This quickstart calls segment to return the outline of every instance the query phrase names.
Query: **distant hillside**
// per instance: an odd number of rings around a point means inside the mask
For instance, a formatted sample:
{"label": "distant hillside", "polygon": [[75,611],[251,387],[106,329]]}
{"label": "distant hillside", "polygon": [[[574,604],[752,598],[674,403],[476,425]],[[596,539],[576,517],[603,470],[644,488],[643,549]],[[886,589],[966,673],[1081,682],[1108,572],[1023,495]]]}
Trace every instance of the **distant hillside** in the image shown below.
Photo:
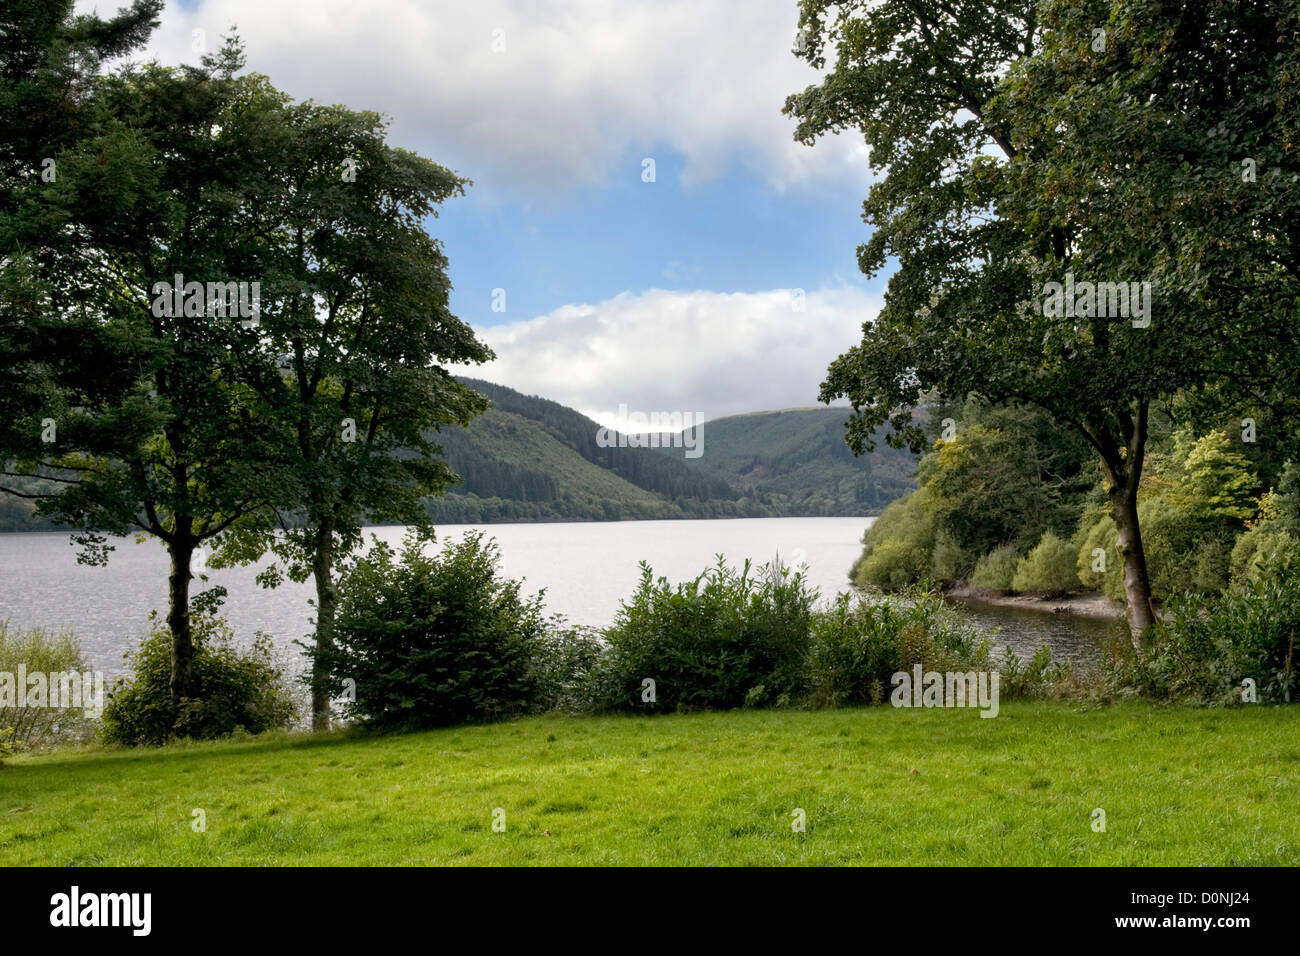
{"label": "distant hillside", "polygon": [[[464,479],[426,507],[438,523],[481,523],[516,521],[605,520],[704,517],[851,516],[874,514],[915,487],[913,456],[880,444],[875,453],[858,459],[842,441],[847,409],[822,407],[740,415],[709,422],[702,427],[702,456],[688,460],[682,448],[601,448],[597,444],[598,423],[559,403],[479,380],[461,379],[490,399],[491,409],[467,428],[449,428],[436,436],[449,464]],[[0,530],[38,530],[51,525],[30,519],[30,503],[0,494]]]}
{"label": "distant hillside", "polygon": [[818,407],[744,414],[707,422],[703,427],[703,455],[684,462],[693,469],[726,482],[734,490],[746,496],[757,496],[783,513],[803,515],[861,515],[878,513],[887,503],[913,490],[916,459],[908,452],[888,447],[880,436],[874,453],[856,458],[844,441],[844,426],[849,416],[849,409]]}
{"label": "distant hillside", "polygon": [[817,408],[748,414],[709,422],[703,426],[703,455],[687,460],[681,448],[600,448],[596,443],[598,423],[558,403],[478,380],[460,379],[490,399],[492,410],[466,428],[449,429],[438,435],[449,464],[465,480],[429,505],[431,515],[442,523],[535,520],[610,520],[633,518],[871,515],[915,487],[913,456],[882,444],[874,454],[855,459],[842,440],[847,409]]}

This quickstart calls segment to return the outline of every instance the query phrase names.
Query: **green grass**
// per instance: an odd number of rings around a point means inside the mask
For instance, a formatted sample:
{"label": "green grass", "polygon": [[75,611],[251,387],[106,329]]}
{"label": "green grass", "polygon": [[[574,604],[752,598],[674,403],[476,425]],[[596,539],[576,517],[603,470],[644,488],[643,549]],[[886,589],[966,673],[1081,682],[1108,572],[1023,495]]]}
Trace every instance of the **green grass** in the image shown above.
{"label": "green grass", "polygon": [[[0,865],[434,864],[740,864],[1295,865],[1300,856],[1300,708],[1245,707],[1229,710],[1170,708],[1135,702],[1104,709],[1060,703],[1005,703],[998,719],[981,719],[974,710],[745,711],[650,718],[540,718],[386,738],[287,737],[126,752],[96,752],[10,759],[0,771]],[[807,832],[792,832],[793,809],[806,810]],[[506,832],[492,831],[493,808],[505,809]],[[1106,832],[1093,832],[1093,808],[1106,810]],[[206,811],[206,832],[193,832],[195,808]]]}

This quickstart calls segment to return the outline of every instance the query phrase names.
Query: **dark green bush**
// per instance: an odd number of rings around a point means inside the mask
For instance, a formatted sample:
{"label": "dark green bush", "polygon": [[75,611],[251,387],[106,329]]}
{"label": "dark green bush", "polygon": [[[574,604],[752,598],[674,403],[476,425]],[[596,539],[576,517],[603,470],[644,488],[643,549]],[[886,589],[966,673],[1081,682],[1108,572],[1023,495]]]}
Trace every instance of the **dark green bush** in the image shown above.
{"label": "dark green bush", "polygon": [[538,642],[534,660],[534,671],[537,687],[536,709],[544,712],[551,711],[573,714],[587,713],[599,708],[599,701],[610,695],[607,687],[609,670],[606,659],[607,646],[599,631],[592,628],[565,625],[556,621]]}
{"label": "dark green bush", "polygon": [[171,633],[164,625],[155,629],[132,656],[131,675],[116,681],[103,714],[102,733],[106,741],[128,745],[160,745],[174,738],[212,739],[241,731],[254,734],[291,725],[297,716],[292,691],[273,659],[270,638],[259,633],[250,648],[241,651],[232,645],[232,632],[225,620],[206,613],[195,614],[192,622],[195,644],[192,672],[196,697],[173,709],[169,689],[171,669]]}
{"label": "dark green bush", "polygon": [[321,655],[338,695],[354,680],[355,699],[344,704],[345,715],[382,729],[409,730],[518,715],[539,705],[537,662],[545,629],[539,595],[527,601],[520,596],[520,583],[500,576],[497,545],[473,532],[429,555],[424,550],[430,540],[415,533],[407,536],[399,555],[382,542],[346,565],[341,574],[333,648]]}
{"label": "dark green bush", "polygon": [[1107,677],[1111,690],[1118,694],[1213,703],[1242,702],[1242,682],[1249,678],[1255,682],[1258,702],[1292,701],[1300,691],[1296,642],[1300,639],[1300,562],[1290,561],[1275,566],[1271,575],[1253,580],[1249,585],[1212,598],[1189,594],[1168,601],[1164,622],[1153,628],[1148,645],[1142,649],[1122,648],[1109,664]]}
{"label": "dark green bush", "polygon": [[[669,711],[677,708],[727,708],[781,704],[802,694],[811,610],[817,594],[807,587],[802,575],[771,563],[752,576],[748,560],[739,572],[727,567],[720,556],[718,564],[690,582],[673,586],[664,578],[655,579],[649,566],[642,562],[642,576],[637,592],[621,605],[614,624],[605,632],[609,646],[607,672],[600,684],[605,708]],[[654,681],[654,702],[643,700],[649,687],[644,681]]]}

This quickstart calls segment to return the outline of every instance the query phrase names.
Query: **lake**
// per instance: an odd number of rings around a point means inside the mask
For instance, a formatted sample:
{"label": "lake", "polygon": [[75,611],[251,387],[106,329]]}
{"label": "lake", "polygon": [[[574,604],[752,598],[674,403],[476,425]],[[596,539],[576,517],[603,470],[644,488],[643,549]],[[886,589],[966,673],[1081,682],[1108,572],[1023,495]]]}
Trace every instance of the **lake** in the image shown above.
{"label": "lake", "polygon": [[[498,541],[504,574],[524,580],[528,594],[544,588],[547,613],[561,613],[574,623],[598,626],[611,623],[621,600],[633,593],[639,579],[638,561],[648,561],[656,574],[675,582],[695,577],[721,553],[734,565],[748,558],[761,565],[779,555],[788,564],[806,563],[808,580],[826,597],[848,589],[847,571],[860,552],[860,539],[872,518],[763,518],[744,519],[460,525],[439,526],[438,538],[457,537],[476,527]],[[166,611],[167,555],[159,542],[119,539],[108,566],[99,568],[80,566],[67,535],[58,533],[0,533],[0,617],[13,625],[74,632],[93,666],[109,675],[123,672],[123,653],[134,649],[147,627],[149,610]],[[208,571],[209,583],[194,582],[193,593],[219,584],[229,591],[224,611],[241,642],[260,630],[272,635],[282,659],[296,668],[301,660],[292,642],[311,632],[313,586],[288,583],[272,591],[257,586],[254,567]],[[982,606],[966,610],[985,630],[999,629],[994,641],[1026,657],[1044,642],[1059,656],[1081,660],[1097,659],[1106,624],[1088,619]],[[394,545],[401,540],[403,528],[373,528],[368,532]]]}

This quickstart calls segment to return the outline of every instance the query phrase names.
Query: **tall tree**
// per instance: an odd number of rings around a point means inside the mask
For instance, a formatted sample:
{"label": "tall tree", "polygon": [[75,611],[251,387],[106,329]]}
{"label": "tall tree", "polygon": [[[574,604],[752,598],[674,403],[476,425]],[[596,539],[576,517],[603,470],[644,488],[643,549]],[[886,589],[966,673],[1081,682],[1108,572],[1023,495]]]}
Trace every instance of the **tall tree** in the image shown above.
{"label": "tall tree", "polygon": [[260,207],[258,254],[265,275],[263,336],[283,361],[283,377],[259,393],[265,410],[291,438],[278,480],[284,491],[258,521],[244,521],[226,533],[217,561],[256,559],[269,545],[285,562],[264,572],[263,582],[274,583],[284,572],[297,581],[312,577],[317,595],[312,681],[313,728],[327,729],[330,716],[329,675],[323,671],[331,645],[336,603],[335,558],[359,544],[364,521],[388,521],[428,526],[423,500],[455,479],[432,436],[444,424],[466,424],[487,406],[486,398],[450,377],[443,366],[486,361],[493,355],[450,310],[446,256],[424,226],[446,199],[462,194],[466,181],[431,161],[385,143],[385,125],[377,114],[285,101],[269,124],[278,134],[267,140],[262,165],[283,171],[267,183]]}
{"label": "tall tree", "polygon": [[40,501],[40,510],[78,529],[85,562],[102,563],[112,548],[106,537],[136,529],[162,540],[170,556],[168,624],[172,635],[171,705],[179,720],[193,695],[192,664],[195,651],[190,615],[194,554],[199,545],[266,505],[278,492],[265,465],[282,459],[283,441],[258,414],[257,389],[278,378],[278,364],[256,331],[257,256],[252,236],[241,227],[268,172],[250,165],[244,143],[268,135],[259,104],[267,98],[259,79],[234,77],[243,62],[234,39],[196,68],[171,69],[153,65],[99,78],[88,135],[59,155],[57,184],[42,204],[52,229],[79,238],[42,276],[44,296],[35,302],[53,328],[68,324],[89,329],[102,352],[77,358],[41,392],[43,404],[31,417],[55,425],[54,431],[15,455],[17,473],[42,476],[59,487]]}
{"label": "tall tree", "polygon": [[[71,225],[67,203],[69,166],[63,162],[90,138],[98,135],[96,105],[97,77],[107,64],[142,46],[157,24],[163,0],[138,0],[112,18],[73,14],[74,0],[16,0],[0,8],[0,471],[10,471],[13,456],[41,451],[57,433],[46,424],[52,393],[75,385],[79,404],[88,396],[121,387],[103,359],[119,347],[93,315],[77,307],[85,298],[93,252],[88,235]],[[105,177],[80,198],[85,213],[105,216],[128,196],[131,184]],[[20,489],[0,479],[0,490],[26,497],[37,494],[40,486],[25,482]]]}
{"label": "tall tree", "polygon": [[[1139,130],[1145,134],[1143,160],[1173,161],[1169,151],[1210,183],[1225,177],[1220,154],[1180,135],[1207,120],[1217,102],[1188,93],[1191,74],[1221,91],[1269,89],[1273,49],[1256,42],[1242,59],[1213,55],[1219,45],[1233,42],[1238,4],[1216,4],[1209,24],[1190,3],[1166,3],[894,0],[878,3],[803,0],[804,58],[823,68],[827,46],[836,48],[836,64],[822,83],[788,99],[785,110],[799,120],[796,136],[806,142],[841,129],[860,128],[871,148],[871,164],[884,173],[864,203],[864,218],[875,230],[858,252],[862,271],[874,276],[896,257],[885,306],[857,346],[832,363],[821,398],[849,397],[855,410],[847,438],[857,452],[871,447],[871,430],[889,420],[891,443],[920,445],[925,437],[908,412],[920,388],[1038,405],[1082,434],[1099,456],[1117,529],[1131,631],[1138,642],[1156,619],[1136,509],[1151,415],[1183,390],[1208,379],[1236,389],[1263,353],[1282,351],[1286,337],[1258,321],[1254,359],[1212,324],[1213,309],[1223,305],[1214,282],[1186,285],[1210,236],[1184,219],[1192,175],[1165,179],[1143,170],[1131,151]],[[1268,226],[1269,205],[1245,196],[1240,209],[1244,232]],[[1269,155],[1286,152],[1284,142],[1272,142]],[[1193,36],[1193,24],[1209,28],[1207,36]]]}

